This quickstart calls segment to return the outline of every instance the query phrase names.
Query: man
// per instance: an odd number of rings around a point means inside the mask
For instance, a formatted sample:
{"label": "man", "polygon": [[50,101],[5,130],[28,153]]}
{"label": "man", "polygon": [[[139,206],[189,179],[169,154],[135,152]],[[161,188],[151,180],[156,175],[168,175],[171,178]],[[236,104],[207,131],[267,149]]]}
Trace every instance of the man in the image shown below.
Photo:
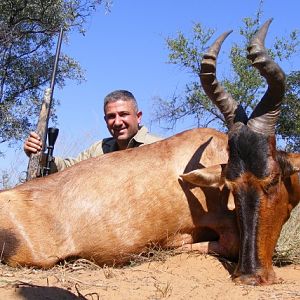
{"label": "man", "polygon": [[[140,126],[142,115],[142,111],[139,111],[136,99],[131,92],[124,90],[117,90],[107,95],[104,100],[104,118],[108,129],[112,137],[104,139],[95,143],[89,148],[81,153],[75,158],[66,158],[54,157],[54,163],[57,170],[60,171],[80,161],[114,151],[123,150],[129,148],[138,147],[143,145],[152,143],[161,139],[160,137],[150,134],[145,126]],[[42,143],[40,137],[35,132],[31,132],[24,144],[24,150],[27,156],[29,156],[42,150]]]}

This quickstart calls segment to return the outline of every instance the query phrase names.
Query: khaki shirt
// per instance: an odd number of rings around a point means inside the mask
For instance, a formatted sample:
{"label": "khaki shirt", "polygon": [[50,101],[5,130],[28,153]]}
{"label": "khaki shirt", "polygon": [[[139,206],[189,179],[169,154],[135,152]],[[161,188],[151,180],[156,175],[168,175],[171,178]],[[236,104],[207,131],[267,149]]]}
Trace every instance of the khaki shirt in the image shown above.
{"label": "khaki shirt", "polygon": [[[81,161],[92,157],[96,157],[108,153],[113,152],[118,150],[117,143],[114,138],[106,138],[102,140],[95,143],[90,147],[86,150],[82,152],[75,158],[65,158],[55,157],[54,162],[56,166],[53,171],[56,169],[60,171]],[[147,128],[144,126],[142,126],[134,137],[130,141],[127,148],[132,148],[141,146],[145,144],[149,144],[161,140],[162,138],[149,133]]]}

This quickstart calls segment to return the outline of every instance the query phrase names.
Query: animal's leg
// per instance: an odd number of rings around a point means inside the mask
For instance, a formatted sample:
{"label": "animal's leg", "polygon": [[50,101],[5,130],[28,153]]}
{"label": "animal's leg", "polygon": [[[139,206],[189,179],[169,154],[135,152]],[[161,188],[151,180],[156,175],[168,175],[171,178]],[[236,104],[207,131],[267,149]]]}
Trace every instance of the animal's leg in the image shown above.
{"label": "animal's leg", "polygon": [[205,242],[193,243],[185,244],[180,247],[179,247],[175,250],[186,252],[192,251],[196,251],[202,254],[206,254],[217,255],[224,257],[231,258],[236,258],[238,255],[238,247],[234,249],[225,245],[223,245],[223,243],[219,241],[208,241],[210,242]]}
{"label": "animal's leg", "polygon": [[210,251],[212,251],[217,254],[220,247],[218,242],[214,241],[211,242],[203,242],[195,243],[185,244],[180,247],[177,248],[177,250],[186,252],[192,251],[196,251],[205,254],[209,254],[213,253]]}
{"label": "animal's leg", "polygon": [[168,238],[167,238],[165,242],[162,246],[164,248],[177,248],[182,246],[186,244],[192,244],[193,242],[193,238],[191,234],[185,233],[178,233]]}
{"label": "animal's leg", "polygon": [[200,253],[205,254],[219,255],[225,257],[232,258],[236,258],[238,255],[238,239],[234,236],[230,237],[230,234],[225,235],[221,235],[218,241],[214,241],[200,242],[195,243],[191,234],[176,234],[171,240],[170,237],[166,243],[162,248],[171,248],[175,249],[179,252],[183,252],[196,251]]}

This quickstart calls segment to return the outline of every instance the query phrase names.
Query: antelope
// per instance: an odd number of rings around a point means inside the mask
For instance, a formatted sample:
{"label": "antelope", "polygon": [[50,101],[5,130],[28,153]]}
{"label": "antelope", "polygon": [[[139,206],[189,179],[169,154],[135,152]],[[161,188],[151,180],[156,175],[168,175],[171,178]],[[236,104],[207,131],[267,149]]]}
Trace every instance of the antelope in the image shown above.
{"label": "antelope", "polygon": [[222,112],[229,127],[228,135],[210,128],[199,128],[186,131],[164,140],[145,146],[112,153],[83,161],[63,171],[42,178],[38,178],[0,192],[0,205],[1,209],[0,232],[1,261],[13,266],[29,266],[48,268],[62,260],[77,257],[89,259],[100,265],[126,264],[134,255],[147,251],[153,244],[162,248],[194,249],[204,253],[212,253],[239,260],[233,276],[235,281],[248,284],[270,284],[277,281],[272,266],[272,254],[283,223],[288,219],[290,211],[300,201],[300,181],[299,176],[300,154],[290,154],[276,151],[275,126],[284,92],[284,73],[269,57],[264,46],[265,35],[270,22],[267,22],[252,40],[249,49],[249,57],[254,65],[267,80],[269,88],[249,119],[243,110],[221,86],[216,79],[216,60],[222,43],[229,33],[222,34],[204,56],[201,65],[201,82],[206,93]]}
{"label": "antelope", "polygon": [[261,284],[272,283],[276,281],[275,275],[272,266],[272,255],[282,227],[289,217],[291,209],[300,201],[299,173],[300,169],[300,154],[290,154],[276,150],[275,125],[278,118],[285,90],[285,75],[281,68],[270,58],[264,45],[265,37],[272,19],[266,22],[252,39],[248,48],[248,56],[252,64],[267,81],[268,89],[248,119],[244,110],[224,89],[218,82],[216,76],[216,61],[221,45],[230,32],[226,32],[218,38],[214,44],[204,56],[200,75],[202,86],[209,97],[221,111],[229,128],[228,135],[228,162],[223,172],[225,184],[232,194],[234,198],[240,239],[238,264],[233,276],[236,282],[252,284]]}

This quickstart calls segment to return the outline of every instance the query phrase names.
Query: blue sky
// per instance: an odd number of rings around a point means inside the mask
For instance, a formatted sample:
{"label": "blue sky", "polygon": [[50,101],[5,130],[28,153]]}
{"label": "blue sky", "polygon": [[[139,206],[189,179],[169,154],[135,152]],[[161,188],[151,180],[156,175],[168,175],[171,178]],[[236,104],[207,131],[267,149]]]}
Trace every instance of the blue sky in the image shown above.
{"label": "blue sky", "polygon": [[[231,29],[235,30],[226,41],[228,48],[232,42],[238,42],[240,38],[238,30],[244,17],[254,17],[259,5],[260,0],[218,0],[212,1],[190,0],[181,1],[175,0],[129,0],[125,1],[114,0],[110,13],[106,14],[103,6],[93,15],[86,27],[86,35],[82,36],[78,33],[71,34],[68,43],[63,43],[62,51],[75,58],[86,71],[86,81],[79,85],[69,80],[63,90],[55,89],[55,96],[60,99],[61,104],[57,111],[60,132],[55,150],[55,155],[74,155],[87,147],[95,141],[109,136],[103,119],[102,102],[105,95],[116,89],[126,89],[132,91],[136,97],[143,112],[143,123],[154,132],[164,136],[168,136],[175,133],[189,128],[193,125],[188,121],[181,123],[172,131],[167,132],[161,129],[158,124],[150,124],[153,117],[153,99],[158,96],[168,98],[176,91],[180,92],[186,83],[193,79],[185,71],[173,65],[166,63],[168,59],[168,52],[165,41],[166,37],[175,37],[178,31],[188,34],[192,32],[193,23],[199,22],[206,27],[215,28],[217,34]],[[300,29],[299,20],[300,2],[296,0],[277,1],[271,0],[265,0],[263,8],[263,20],[274,17],[266,42],[266,46],[270,45],[274,35],[282,36],[294,29]],[[1,159],[0,171],[6,169],[26,168],[27,159],[21,150],[6,149],[6,160]],[[285,70],[300,69],[300,59],[295,59],[292,64],[284,66]]]}

